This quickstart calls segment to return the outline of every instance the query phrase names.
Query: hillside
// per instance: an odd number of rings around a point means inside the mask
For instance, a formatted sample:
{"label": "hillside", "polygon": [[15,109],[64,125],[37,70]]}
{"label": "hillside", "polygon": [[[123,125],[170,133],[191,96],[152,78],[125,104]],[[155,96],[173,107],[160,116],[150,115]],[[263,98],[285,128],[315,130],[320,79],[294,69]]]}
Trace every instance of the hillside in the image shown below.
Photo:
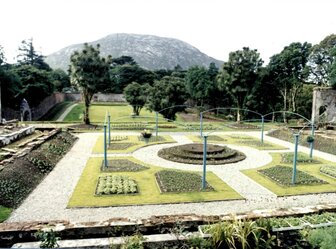
{"label": "hillside", "polygon": [[[118,34],[112,34],[89,44],[95,44],[99,43],[101,46],[101,53],[103,57],[111,54],[113,58],[119,57],[125,55],[133,57],[138,64],[142,67],[153,70],[158,69],[172,69],[179,64],[184,70],[194,65],[198,65],[208,67],[211,62],[215,62],[219,67],[222,63],[222,62],[208,56],[189,44],[177,39],[160,37],[151,35],[145,35],[120,33]],[[64,70],[68,69],[70,55],[76,50],[80,50],[83,44],[75,44],[62,49],[46,57],[46,62],[53,68],[60,68]]]}

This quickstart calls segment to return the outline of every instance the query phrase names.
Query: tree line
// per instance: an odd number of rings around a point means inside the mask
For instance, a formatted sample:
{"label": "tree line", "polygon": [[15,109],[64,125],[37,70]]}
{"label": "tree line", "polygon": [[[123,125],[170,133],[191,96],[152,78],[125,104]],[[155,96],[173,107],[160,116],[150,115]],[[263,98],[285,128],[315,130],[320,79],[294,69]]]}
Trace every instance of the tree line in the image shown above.
{"label": "tree line", "polygon": [[[184,70],[178,65],[172,70],[165,69],[153,71],[141,68],[131,56],[122,56],[114,59],[110,56],[103,58],[100,54],[100,48],[85,43],[82,50],[74,52],[71,56],[69,70],[65,72],[59,69],[53,70],[44,61],[44,57],[35,51],[32,40],[23,41],[19,48],[19,53],[17,63],[13,64],[6,63],[3,51],[0,46],[0,80],[2,88],[2,103],[6,106],[17,107],[22,98],[26,98],[30,105],[34,106],[41,102],[45,97],[56,91],[73,89],[81,91],[86,108],[84,118],[84,123],[90,123],[88,111],[93,94],[97,92],[103,92],[124,93],[127,101],[133,106],[133,111],[136,116],[144,106],[153,111],[161,111],[166,118],[174,119],[176,112],[183,110],[183,107],[170,109],[168,107],[187,103],[204,109],[220,107],[234,107],[240,109],[249,109],[263,114],[280,110],[297,112],[308,118],[311,113],[312,89],[316,86],[336,86],[336,35],[332,34],[323,39],[319,44],[313,45],[309,43],[294,42],[284,47],[284,49],[271,57],[269,63],[265,65],[257,50],[246,47],[230,53],[227,61],[219,68],[212,62],[208,67],[194,66]],[[242,113],[237,112],[237,120],[241,119]]]}

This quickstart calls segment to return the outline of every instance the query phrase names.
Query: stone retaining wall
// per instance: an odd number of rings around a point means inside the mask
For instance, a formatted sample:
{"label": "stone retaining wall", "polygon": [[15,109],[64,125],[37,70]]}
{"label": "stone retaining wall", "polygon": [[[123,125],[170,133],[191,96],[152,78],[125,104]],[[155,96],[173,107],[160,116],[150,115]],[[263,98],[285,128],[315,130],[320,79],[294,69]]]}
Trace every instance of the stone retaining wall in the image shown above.
{"label": "stone retaining wall", "polygon": [[8,134],[4,134],[0,135],[0,147],[2,147],[7,145],[19,139],[29,135],[33,133],[35,131],[35,127],[34,126],[31,126],[27,127],[23,127],[23,128],[19,130]]}
{"label": "stone retaining wall", "polygon": [[252,219],[272,217],[301,216],[308,214],[319,213],[326,211],[331,212],[336,212],[336,204],[326,204],[322,205],[305,207],[297,207],[286,209],[272,209],[258,210],[237,214],[235,217],[231,214],[216,216],[203,216],[192,214],[176,215],[158,216],[154,216],[148,219],[138,220],[130,220],[126,218],[116,218],[105,221],[98,222],[78,223],[72,223],[63,220],[57,221],[44,222],[0,223],[0,240],[3,246],[12,246],[13,244],[21,242],[36,241],[34,234],[38,231],[45,228],[52,228],[62,240],[66,239],[115,237],[122,236],[130,236],[138,232],[144,235],[155,234],[160,234],[175,227],[177,223],[185,228],[185,231],[193,232],[198,230],[198,226],[227,220],[231,220],[235,218],[240,219]]}

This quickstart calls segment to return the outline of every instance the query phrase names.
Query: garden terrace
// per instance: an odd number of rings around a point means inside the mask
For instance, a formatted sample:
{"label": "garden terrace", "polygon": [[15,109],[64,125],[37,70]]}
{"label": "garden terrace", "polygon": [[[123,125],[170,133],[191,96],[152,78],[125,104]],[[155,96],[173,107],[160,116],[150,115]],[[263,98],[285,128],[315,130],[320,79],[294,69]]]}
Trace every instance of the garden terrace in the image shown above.
{"label": "garden terrace", "polygon": [[[161,149],[158,153],[159,156],[167,160],[183,163],[194,164],[203,164],[203,144],[192,143],[194,144],[188,144],[175,146],[168,148]],[[236,150],[231,149],[226,146],[208,144],[207,149],[207,163],[215,165],[219,164],[223,164],[234,163],[245,159],[247,157],[243,153]]]}

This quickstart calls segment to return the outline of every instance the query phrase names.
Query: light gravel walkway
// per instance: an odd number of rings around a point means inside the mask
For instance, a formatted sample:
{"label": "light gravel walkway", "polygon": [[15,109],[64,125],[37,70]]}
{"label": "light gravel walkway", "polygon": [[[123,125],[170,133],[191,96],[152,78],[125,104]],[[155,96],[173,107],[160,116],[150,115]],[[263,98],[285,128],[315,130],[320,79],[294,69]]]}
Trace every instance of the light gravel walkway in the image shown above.
{"label": "light gravel walkway", "polygon": [[69,114],[74,107],[78,105],[78,103],[76,103],[68,107],[56,121],[63,121],[65,117]]}
{"label": "light gravel walkway", "polygon": [[[211,170],[247,199],[245,200],[177,204],[132,206],[116,207],[92,208],[66,209],[68,200],[91,154],[92,149],[97,139],[102,134],[96,133],[78,134],[79,139],[68,154],[59,162],[55,168],[11,216],[6,222],[31,221],[66,220],[73,222],[101,221],[116,217],[123,217],[133,219],[139,219],[148,218],[154,215],[182,214],[191,213],[199,215],[217,215],[269,208],[285,208],[315,205],[335,202],[336,194],[332,193],[313,195],[296,196],[276,198],[275,195],[241,173],[240,169],[254,168],[269,163],[271,158],[268,152],[240,146],[239,149],[247,155],[247,160],[233,164],[221,166],[208,166],[208,170]],[[201,170],[201,165],[187,165],[171,162],[157,157],[155,152],[161,148],[171,146],[173,144],[164,144],[145,147],[134,152],[133,156],[140,160],[164,167],[173,168],[181,168],[191,170]],[[173,138],[181,144],[192,142],[180,133],[173,133]],[[292,144],[266,136],[265,140],[293,148]],[[315,155],[336,162],[336,157],[329,154],[315,151]],[[247,133],[259,137],[261,133]],[[308,148],[299,148],[303,150]]]}

